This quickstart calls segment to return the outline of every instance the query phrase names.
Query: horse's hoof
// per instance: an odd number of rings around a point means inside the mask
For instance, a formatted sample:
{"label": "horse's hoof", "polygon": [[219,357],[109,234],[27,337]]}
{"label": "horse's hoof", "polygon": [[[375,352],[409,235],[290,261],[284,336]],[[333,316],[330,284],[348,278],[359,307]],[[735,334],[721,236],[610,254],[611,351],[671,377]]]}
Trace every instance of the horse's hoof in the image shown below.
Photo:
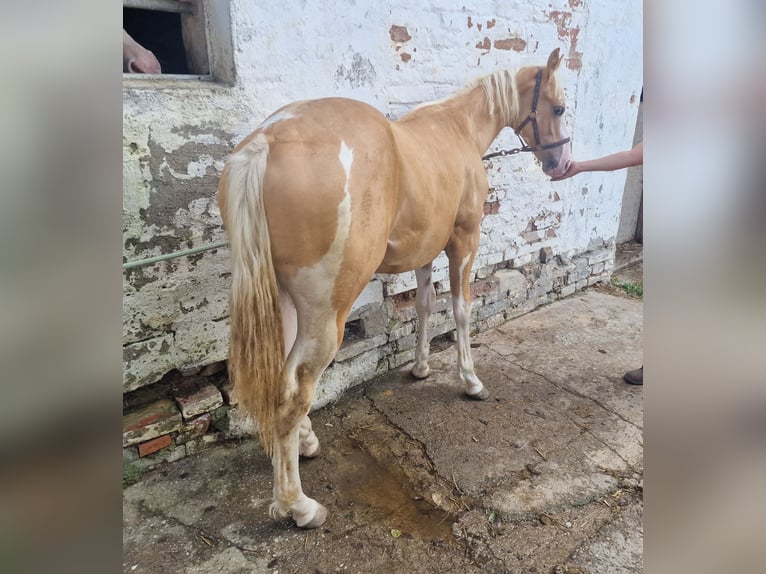
{"label": "horse's hoof", "polygon": [[303,524],[296,523],[298,527],[305,529],[312,529],[317,528],[321,526],[325,523],[328,513],[327,509],[322,505],[317,503],[317,510],[313,518],[309,521]]}
{"label": "horse's hoof", "polygon": [[419,379],[423,379],[427,378],[430,374],[430,368],[427,364],[423,367],[419,367],[416,365],[411,369],[411,373],[413,377]]}
{"label": "horse's hoof", "polygon": [[483,387],[482,390],[475,394],[470,394],[466,392],[467,397],[473,400],[479,400],[481,401],[489,399],[490,394],[486,387]]}
{"label": "horse's hoof", "polygon": [[320,453],[321,452],[321,448],[319,444],[318,443],[315,449],[310,451],[304,452],[304,449],[301,448],[300,453],[299,453],[301,457],[308,458],[313,458],[317,457]]}

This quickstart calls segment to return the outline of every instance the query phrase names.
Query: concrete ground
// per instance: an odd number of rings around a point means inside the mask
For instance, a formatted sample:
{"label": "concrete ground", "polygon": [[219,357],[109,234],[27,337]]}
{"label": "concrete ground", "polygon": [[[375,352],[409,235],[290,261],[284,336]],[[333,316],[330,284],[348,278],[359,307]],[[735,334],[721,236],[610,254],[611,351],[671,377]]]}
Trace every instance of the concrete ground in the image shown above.
{"label": "concrete ground", "polygon": [[[430,378],[415,382],[404,368],[350,391],[342,400],[311,415],[322,449],[320,457],[300,463],[304,491],[327,506],[330,514],[323,528],[301,531],[288,520],[272,521],[267,514],[271,496],[271,465],[254,439],[231,443],[155,469],[124,491],[124,571],[139,573],[309,573],[353,572],[364,573],[642,573],[643,419],[642,388],[624,384],[621,374],[642,364],[642,302],[610,286],[593,287],[509,322],[473,338],[475,368],[492,395],[485,403],[466,400],[456,379],[456,352],[452,347],[432,355]],[[641,276],[640,262],[618,272],[634,281]]]}

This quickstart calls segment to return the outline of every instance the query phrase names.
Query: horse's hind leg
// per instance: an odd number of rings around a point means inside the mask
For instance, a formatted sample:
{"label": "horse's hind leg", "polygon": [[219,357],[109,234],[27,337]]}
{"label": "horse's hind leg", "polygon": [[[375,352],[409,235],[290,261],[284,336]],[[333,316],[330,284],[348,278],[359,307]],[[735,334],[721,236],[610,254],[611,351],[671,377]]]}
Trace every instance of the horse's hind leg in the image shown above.
{"label": "horse's hind leg", "polygon": [[323,506],[303,493],[298,469],[299,453],[315,454],[318,444],[307,417],[313,398],[316,383],[332,359],[338,348],[337,314],[332,308],[295,300],[297,312],[297,337],[288,356],[283,375],[285,379],[284,389],[277,412],[276,432],[272,462],[274,471],[274,501],[271,507],[272,515],[286,515],[290,512],[298,527],[314,528],[324,523],[328,512]]}
{"label": "horse's hind leg", "polygon": [[[283,330],[285,352],[288,357],[297,338],[297,311],[289,294],[284,288],[280,288],[280,301]],[[320,450],[318,439],[312,429],[311,421],[307,415],[301,420],[299,434],[299,452],[301,456],[308,457],[314,457],[318,455]]]}
{"label": "horse's hind leg", "polygon": [[432,281],[432,263],[415,270],[417,283],[416,302],[416,309],[418,318],[417,333],[417,342],[415,363],[411,371],[413,376],[420,379],[425,378],[431,373],[428,363],[430,348],[430,338],[428,334],[428,321],[433,309],[436,294]]}
{"label": "horse's hind leg", "polygon": [[471,306],[470,277],[471,269],[478,245],[478,228],[473,234],[455,234],[445,250],[448,256],[449,262],[450,285],[457,336],[459,377],[465,386],[466,394],[473,399],[484,400],[489,397],[489,393],[475,373],[470,344],[470,320]]}

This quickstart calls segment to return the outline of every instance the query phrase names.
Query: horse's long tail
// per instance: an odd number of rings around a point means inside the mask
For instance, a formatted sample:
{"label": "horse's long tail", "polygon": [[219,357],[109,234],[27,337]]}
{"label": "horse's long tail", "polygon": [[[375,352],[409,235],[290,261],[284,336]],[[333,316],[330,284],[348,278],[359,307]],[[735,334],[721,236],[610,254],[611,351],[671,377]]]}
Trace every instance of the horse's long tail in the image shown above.
{"label": "horse's long tail", "polygon": [[271,255],[270,239],[263,198],[263,184],[269,149],[264,138],[257,136],[229,157],[220,183],[225,205],[224,215],[231,246],[232,270],[232,288],[230,300],[231,348],[229,371],[238,400],[257,425],[261,443],[267,455],[272,456],[275,432],[276,415],[282,388],[282,375],[285,359],[279,291]]}

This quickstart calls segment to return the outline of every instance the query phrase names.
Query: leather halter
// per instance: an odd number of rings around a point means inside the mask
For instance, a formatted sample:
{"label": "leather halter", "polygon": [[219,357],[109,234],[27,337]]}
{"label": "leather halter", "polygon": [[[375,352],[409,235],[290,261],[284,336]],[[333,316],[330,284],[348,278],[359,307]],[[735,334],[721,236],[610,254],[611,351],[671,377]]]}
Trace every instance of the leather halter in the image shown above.
{"label": "leather halter", "polygon": [[[532,105],[529,113],[519,126],[514,131],[521,143],[522,147],[509,150],[504,150],[483,156],[483,160],[491,159],[493,157],[511,155],[523,152],[533,152],[561,146],[569,142],[571,138],[568,137],[553,143],[541,144],[539,137],[539,131],[536,116],[543,71],[543,67],[538,67]],[[527,146],[521,136],[521,131],[528,123],[532,123],[535,146]]]}

